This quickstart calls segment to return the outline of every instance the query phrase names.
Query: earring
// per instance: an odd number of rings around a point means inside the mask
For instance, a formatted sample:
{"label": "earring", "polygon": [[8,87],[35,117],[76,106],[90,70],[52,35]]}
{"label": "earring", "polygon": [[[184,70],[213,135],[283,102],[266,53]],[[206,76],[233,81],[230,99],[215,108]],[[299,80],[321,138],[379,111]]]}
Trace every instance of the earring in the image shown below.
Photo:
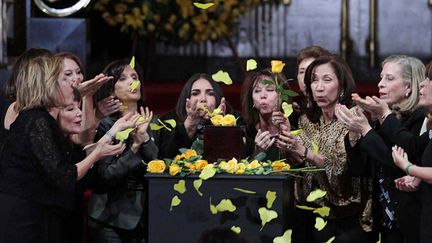
{"label": "earring", "polygon": [[408,98],[410,94],[409,92],[406,92],[405,95],[406,98]]}
{"label": "earring", "polygon": [[339,96],[339,100],[341,100],[343,98],[344,92],[343,90],[342,90]]}

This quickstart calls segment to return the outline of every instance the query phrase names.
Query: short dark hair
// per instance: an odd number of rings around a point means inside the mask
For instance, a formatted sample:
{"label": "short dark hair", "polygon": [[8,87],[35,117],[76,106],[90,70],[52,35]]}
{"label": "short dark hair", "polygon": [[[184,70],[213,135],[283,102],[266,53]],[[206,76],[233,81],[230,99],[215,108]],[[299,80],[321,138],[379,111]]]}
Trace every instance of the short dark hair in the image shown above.
{"label": "short dark hair", "polygon": [[322,112],[320,108],[314,100],[312,94],[311,85],[313,77],[313,72],[316,67],[325,64],[330,64],[335,73],[335,74],[338,79],[341,90],[341,95],[339,99],[339,103],[345,105],[349,107],[352,105],[352,100],[351,95],[355,88],[355,82],[350,68],[346,62],[343,58],[337,55],[330,55],[328,56],[321,56],[314,60],[309,66],[306,71],[305,76],[306,93],[308,105],[306,110],[306,114],[310,121],[314,123],[318,122]]}
{"label": "short dark hair", "polygon": [[214,81],[210,75],[203,73],[196,73],[190,77],[184,85],[182,90],[179,96],[176,106],[176,113],[178,117],[181,121],[183,121],[187,118],[186,105],[186,99],[191,97],[191,90],[193,85],[197,80],[202,79],[208,80],[213,89],[216,101],[216,107],[219,106],[221,100],[224,95],[222,90],[220,86]]}
{"label": "short dark hair", "polygon": [[324,55],[331,55],[331,52],[320,46],[314,45],[301,49],[297,56],[296,69],[297,71],[295,72],[298,72],[299,66],[302,61],[307,58],[317,58]]}

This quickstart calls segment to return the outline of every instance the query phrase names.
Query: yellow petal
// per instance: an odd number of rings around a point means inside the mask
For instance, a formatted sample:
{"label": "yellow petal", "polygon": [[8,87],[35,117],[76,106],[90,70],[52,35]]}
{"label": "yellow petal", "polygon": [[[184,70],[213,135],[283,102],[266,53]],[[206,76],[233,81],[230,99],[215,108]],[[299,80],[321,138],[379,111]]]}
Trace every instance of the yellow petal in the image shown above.
{"label": "yellow petal", "polygon": [[212,111],[210,115],[213,116],[217,115],[221,112],[221,108],[219,107],[215,109],[214,108],[213,113]]}
{"label": "yellow petal", "polygon": [[168,124],[173,128],[177,127],[176,126],[176,121],[174,119],[170,119],[168,120],[164,120],[164,122]]}
{"label": "yellow petal", "polygon": [[276,197],[276,192],[272,191],[267,191],[266,195],[267,203],[267,208],[271,208],[277,196]]}
{"label": "yellow petal", "polygon": [[324,197],[327,193],[327,192],[320,189],[317,189],[311,192],[310,193],[307,197],[306,200],[308,202],[312,202],[320,198]]}
{"label": "yellow petal", "polygon": [[282,105],[282,107],[284,114],[285,117],[289,117],[292,114],[293,110],[292,104],[289,104],[285,102],[283,102]]}
{"label": "yellow petal", "polygon": [[161,129],[165,126],[163,126],[153,123],[151,123],[150,126],[151,130],[156,131]]}
{"label": "yellow petal", "polygon": [[333,237],[332,237],[328,240],[324,243],[330,243],[334,241],[335,237],[334,235]]}
{"label": "yellow petal", "polygon": [[218,211],[216,207],[216,206],[211,203],[211,197],[210,200],[210,212],[214,215],[218,213]]}
{"label": "yellow petal", "polygon": [[262,225],[261,229],[259,230],[261,231],[265,224],[278,217],[278,216],[277,212],[272,210],[268,210],[267,208],[263,207],[261,207],[258,211],[259,213]]}
{"label": "yellow petal", "polygon": [[193,5],[197,7],[197,8],[204,9],[204,10],[209,8],[213,6],[216,3],[205,3],[193,2]]}
{"label": "yellow petal", "polygon": [[199,189],[201,187],[202,183],[202,179],[198,179],[193,181],[193,185],[198,194],[201,196],[204,194],[200,192]]}
{"label": "yellow petal", "polygon": [[228,73],[221,70],[218,71],[218,72],[212,75],[213,80],[217,82],[222,82],[228,85],[232,84],[233,82],[230,77]]}
{"label": "yellow petal", "polygon": [[206,166],[201,172],[199,176],[202,180],[206,180],[212,177],[216,174],[216,169],[210,166]]}
{"label": "yellow petal", "polygon": [[141,116],[140,116],[137,121],[138,124],[144,123],[150,121],[150,120],[145,118]]}
{"label": "yellow petal", "polygon": [[122,111],[122,112],[127,110],[128,108],[129,107],[125,104],[121,104],[119,110]]}
{"label": "yellow petal", "polygon": [[323,207],[315,209],[313,212],[314,213],[318,213],[321,217],[325,217],[329,216],[330,208],[326,206],[323,206]]}
{"label": "yellow petal", "polygon": [[276,237],[274,238],[273,243],[290,243],[291,241],[292,230],[291,229],[287,229],[289,230],[286,230],[282,236]]}
{"label": "yellow petal", "polygon": [[257,67],[257,62],[253,59],[248,59],[247,62],[246,67],[246,71],[255,70]]}
{"label": "yellow petal", "polygon": [[241,228],[237,226],[232,226],[231,229],[232,231],[238,234],[242,233],[241,232]]}
{"label": "yellow petal", "polygon": [[317,155],[319,151],[319,149],[318,145],[313,142],[312,141],[312,146],[314,154]]}
{"label": "yellow petal", "polygon": [[131,90],[129,91],[134,92],[140,85],[140,81],[138,80],[134,80],[131,85]]}
{"label": "yellow petal", "polygon": [[181,202],[181,201],[178,197],[177,195],[173,197],[171,202],[170,211],[172,211],[172,208],[179,205]]}
{"label": "yellow petal", "polygon": [[319,231],[320,231],[325,227],[327,223],[323,218],[319,217],[317,217],[316,220],[315,224],[315,228]]}
{"label": "yellow petal", "polygon": [[315,210],[316,208],[311,207],[303,205],[296,205],[297,208],[305,210]]}
{"label": "yellow petal", "polygon": [[256,192],[254,191],[247,190],[239,188],[233,188],[234,190],[242,192],[248,194],[256,194]]}
{"label": "yellow petal", "polygon": [[302,129],[299,129],[291,131],[291,134],[296,135],[298,135],[302,133],[304,131]]}
{"label": "yellow petal", "polygon": [[125,141],[129,136],[130,132],[131,132],[135,129],[131,128],[127,128],[129,129],[126,129],[117,133],[115,137],[117,140],[121,141]]}
{"label": "yellow petal", "polygon": [[222,212],[226,211],[233,212],[236,210],[236,206],[232,204],[231,200],[229,199],[222,199],[220,203],[216,206],[216,208],[218,212]]}
{"label": "yellow petal", "polygon": [[381,243],[381,233],[379,233],[379,238],[377,242],[377,243]]}
{"label": "yellow petal", "polygon": [[176,184],[174,184],[174,190],[180,193],[181,194],[183,194],[186,190],[185,184],[185,180],[178,180],[180,181]]}
{"label": "yellow petal", "polygon": [[135,56],[132,56],[129,66],[133,69],[135,68]]}

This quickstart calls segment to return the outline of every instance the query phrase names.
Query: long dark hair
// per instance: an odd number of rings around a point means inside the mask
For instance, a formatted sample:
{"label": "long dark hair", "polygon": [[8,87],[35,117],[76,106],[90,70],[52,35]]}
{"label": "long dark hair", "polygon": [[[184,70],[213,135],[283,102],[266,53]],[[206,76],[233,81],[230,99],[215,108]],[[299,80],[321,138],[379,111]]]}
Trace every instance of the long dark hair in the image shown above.
{"label": "long dark hair", "polygon": [[313,73],[316,67],[325,64],[329,64],[334,71],[339,83],[339,95],[339,103],[345,105],[349,108],[352,104],[352,100],[351,95],[355,88],[355,84],[353,76],[350,68],[344,59],[337,55],[331,55],[327,56],[323,56],[319,57],[312,62],[307,69],[305,75],[305,79],[306,91],[308,106],[306,110],[306,115],[313,123],[317,123],[322,113],[321,109],[314,100],[312,94],[311,85],[313,78]]}
{"label": "long dark hair", "polygon": [[[107,65],[103,71],[104,74],[108,76],[113,76],[113,78],[104,83],[94,96],[95,103],[96,103],[109,96],[113,94],[114,92],[115,83],[119,80],[126,66],[130,64],[130,59],[124,58],[126,59],[122,59],[116,60]],[[143,71],[141,67],[136,62],[134,68],[138,75],[138,79],[141,84],[140,88],[141,94],[141,98],[138,102],[138,107],[143,106],[145,102],[145,98],[142,79],[143,77]],[[117,112],[116,116],[120,116]]]}
{"label": "long dark hair", "polygon": [[[223,96],[223,92],[219,85],[214,81],[210,75],[203,73],[196,73],[190,77],[184,85],[182,90],[179,96],[176,106],[176,113],[178,117],[181,121],[183,121],[187,118],[186,105],[186,99],[191,97],[191,90],[193,85],[196,81],[200,79],[204,79],[208,81],[212,87],[213,89],[216,101],[216,107],[218,107]],[[228,109],[228,104],[227,107]]]}

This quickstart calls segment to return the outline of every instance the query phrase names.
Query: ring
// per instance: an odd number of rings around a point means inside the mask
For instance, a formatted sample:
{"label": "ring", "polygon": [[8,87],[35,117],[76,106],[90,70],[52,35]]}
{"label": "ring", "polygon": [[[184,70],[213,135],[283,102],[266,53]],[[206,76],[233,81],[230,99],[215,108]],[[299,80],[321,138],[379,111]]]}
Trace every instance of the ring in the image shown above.
{"label": "ring", "polygon": [[273,117],[272,116],[271,120],[274,125],[276,123],[276,119]]}

